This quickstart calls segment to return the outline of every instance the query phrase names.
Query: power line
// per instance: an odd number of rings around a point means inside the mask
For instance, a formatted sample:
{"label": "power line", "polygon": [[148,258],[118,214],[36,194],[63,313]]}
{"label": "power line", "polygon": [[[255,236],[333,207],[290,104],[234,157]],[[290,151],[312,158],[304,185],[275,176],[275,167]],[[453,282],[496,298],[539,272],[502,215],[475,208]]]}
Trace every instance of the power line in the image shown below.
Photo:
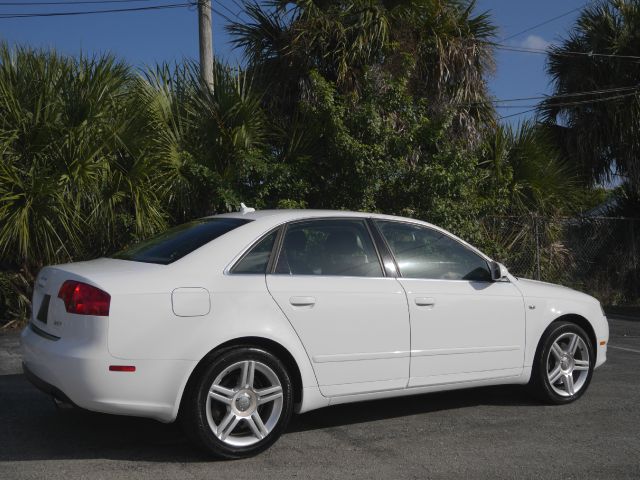
{"label": "power line", "polygon": [[[625,92],[632,90],[634,91],[640,89],[640,86],[631,86],[627,87],[618,87],[614,88],[570,93],[554,95],[549,95],[501,99],[490,99],[482,101],[457,104],[460,106],[474,106],[488,104],[495,104],[534,100],[549,100],[585,96],[589,95],[606,94]],[[502,106],[496,105],[497,108],[522,108],[524,107]]]}
{"label": "power line", "polygon": [[234,20],[233,20],[219,10],[217,10],[212,4],[212,11],[217,15],[221,17],[228,23],[234,23]]}
{"label": "power line", "polygon": [[532,112],[537,110],[537,107],[536,107],[524,111],[507,115],[501,116],[497,119],[500,120],[501,120],[516,116],[521,115]]}
{"label": "power line", "polygon": [[[576,106],[585,104],[600,103],[607,101],[614,101],[629,97],[638,95],[637,91],[629,93],[600,99],[587,100],[554,104],[550,105],[550,107],[563,107]],[[524,114],[534,111],[539,109],[539,105],[534,106],[530,105],[524,106],[524,105],[517,108],[525,108],[532,107],[527,110],[520,112],[499,117],[499,121],[500,120]]]}
{"label": "power line", "polygon": [[[595,57],[614,58],[628,60],[640,60],[640,56],[627,55],[609,54],[594,52],[564,51],[560,50],[553,51],[549,51],[549,49],[538,49],[506,45],[498,43],[486,42],[490,45],[498,49],[522,53],[542,54],[546,55],[550,54],[564,56],[576,56]],[[559,48],[554,45],[550,45],[550,48]]]}
{"label": "power line", "polygon": [[559,19],[569,15],[579,10],[581,10],[592,2],[592,0],[583,6],[575,8],[569,11],[549,19],[520,31],[505,38],[502,38],[501,41],[504,42],[511,39],[528,32],[536,29],[540,27],[548,24]]}
{"label": "power line", "polygon": [[154,1],[155,0],[81,0],[77,1],[45,1],[23,2],[0,2],[0,7],[5,6],[31,6],[54,5],[73,5],[96,4],[130,3],[134,3]]}
{"label": "power line", "polygon": [[232,0],[232,1],[241,12],[244,11],[244,5],[243,5],[236,0]]}
{"label": "power line", "polygon": [[22,18],[45,17],[74,16],[82,15],[101,14],[134,12],[169,9],[188,7],[195,5],[191,2],[187,3],[179,3],[158,5],[141,7],[121,8],[117,9],[95,10],[86,11],[64,12],[50,12],[7,14],[0,14],[0,19],[11,19]]}
{"label": "power line", "polygon": [[[241,20],[240,16],[236,13],[234,12],[221,1],[219,1],[218,4],[222,7],[228,12],[232,15],[234,15],[237,19]],[[229,18],[227,17],[223,17],[224,19]],[[213,9],[213,5],[212,3],[212,7]]]}
{"label": "power line", "polygon": [[587,100],[576,101],[572,102],[550,104],[549,107],[557,107],[574,106],[583,104],[600,103],[608,101],[620,99],[638,95],[638,88],[633,92],[632,92],[615,96],[603,98]]}

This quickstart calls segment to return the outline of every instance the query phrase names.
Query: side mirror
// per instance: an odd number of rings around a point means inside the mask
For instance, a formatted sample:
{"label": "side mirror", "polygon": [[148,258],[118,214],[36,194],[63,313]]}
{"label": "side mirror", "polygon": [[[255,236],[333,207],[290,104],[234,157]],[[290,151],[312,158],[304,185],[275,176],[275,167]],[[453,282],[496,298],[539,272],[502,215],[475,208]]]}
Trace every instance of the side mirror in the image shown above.
{"label": "side mirror", "polygon": [[506,267],[500,263],[492,261],[490,265],[491,273],[491,277],[493,281],[498,281],[506,277],[508,273],[508,271]]}

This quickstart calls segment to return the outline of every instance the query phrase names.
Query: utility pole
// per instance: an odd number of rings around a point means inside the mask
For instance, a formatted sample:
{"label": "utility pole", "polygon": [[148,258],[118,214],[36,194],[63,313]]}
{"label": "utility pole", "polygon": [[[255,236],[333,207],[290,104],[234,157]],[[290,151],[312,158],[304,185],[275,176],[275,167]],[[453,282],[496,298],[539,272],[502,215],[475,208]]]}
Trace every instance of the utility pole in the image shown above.
{"label": "utility pole", "polygon": [[211,0],[198,0],[199,43],[200,73],[202,81],[206,83],[211,88],[213,85],[213,56],[212,37]]}

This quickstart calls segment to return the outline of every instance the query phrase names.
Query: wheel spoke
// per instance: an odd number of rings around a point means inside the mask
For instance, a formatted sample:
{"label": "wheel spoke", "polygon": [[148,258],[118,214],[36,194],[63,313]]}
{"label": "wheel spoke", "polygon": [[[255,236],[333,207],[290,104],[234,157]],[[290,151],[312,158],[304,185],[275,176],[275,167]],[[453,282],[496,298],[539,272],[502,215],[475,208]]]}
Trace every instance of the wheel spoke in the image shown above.
{"label": "wheel spoke", "polygon": [[570,374],[566,374],[563,378],[563,382],[565,387],[565,389],[569,395],[574,395],[575,391],[574,388],[574,384],[573,377],[571,373],[568,373]]}
{"label": "wheel spoke", "polygon": [[229,412],[222,421],[218,427],[217,431],[217,435],[220,439],[224,441],[231,433],[234,429],[238,423],[240,419],[236,415],[231,412]]}
{"label": "wheel spoke", "polygon": [[230,405],[232,401],[232,397],[234,396],[235,392],[234,390],[224,387],[220,385],[214,384],[209,391],[209,395],[211,398],[216,400],[227,405]]}
{"label": "wheel spoke", "polygon": [[573,334],[570,340],[568,347],[568,353],[574,356],[578,346],[579,337],[577,334]]}
{"label": "wheel spoke", "polygon": [[263,438],[267,436],[269,432],[264,424],[260,415],[257,410],[251,415],[251,417],[253,421],[254,422]]}
{"label": "wheel spoke", "polygon": [[245,420],[249,426],[253,433],[256,438],[260,440],[264,438],[268,435],[268,431],[265,426],[258,412],[256,411],[249,417],[245,418]]}
{"label": "wheel spoke", "polygon": [[563,349],[555,342],[554,341],[551,348],[551,352],[559,362],[564,354],[564,353]]}
{"label": "wheel spoke", "polygon": [[282,387],[278,385],[258,390],[256,390],[258,397],[258,406],[275,400],[278,398],[282,397]]}
{"label": "wheel spoke", "polygon": [[245,419],[246,423],[248,424],[255,437],[259,440],[263,439],[264,438],[252,417],[248,417],[246,418]]}
{"label": "wheel spoke", "polygon": [[562,371],[559,365],[553,370],[553,371],[548,374],[549,381],[552,385],[558,381],[561,377],[562,375]]}
{"label": "wheel spoke", "polygon": [[588,360],[580,360],[576,359],[575,361],[574,359],[574,371],[582,371],[589,370],[590,365]]}
{"label": "wheel spoke", "polygon": [[241,369],[240,386],[241,388],[245,388],[252,387],[254,382],[255,368],[255,361],[244,361]]}

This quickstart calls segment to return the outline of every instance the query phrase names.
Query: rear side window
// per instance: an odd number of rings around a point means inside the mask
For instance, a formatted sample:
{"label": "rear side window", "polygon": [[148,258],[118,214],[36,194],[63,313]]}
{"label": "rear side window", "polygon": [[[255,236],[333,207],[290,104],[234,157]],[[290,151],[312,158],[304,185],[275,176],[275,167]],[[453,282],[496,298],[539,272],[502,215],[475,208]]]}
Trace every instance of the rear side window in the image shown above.
{"label": "rear side window", "polygon": [[236,265],[231,271],[233,274],[262,274],[266,273],[267,266],[272,252],[274,243],[277,235],[277,230],[266,236],[255,245]]}
{"label": "rear side window", "polygon": [[119,252],[111,258],[149,263],[169,264],[196,250],[207,243],[223,235],[236,228],[249,222],[249,220],[233,218],[208,218],[197,220],[180,225],[158,235]]}
{"label": "rear side window", "polygon": [[384,276],[374,245],[364,220],[340,220],[316,220],[291,224],[287,229],[276,268],[276,273],[294,275],[352,276],[365,277],[380,277]]}

